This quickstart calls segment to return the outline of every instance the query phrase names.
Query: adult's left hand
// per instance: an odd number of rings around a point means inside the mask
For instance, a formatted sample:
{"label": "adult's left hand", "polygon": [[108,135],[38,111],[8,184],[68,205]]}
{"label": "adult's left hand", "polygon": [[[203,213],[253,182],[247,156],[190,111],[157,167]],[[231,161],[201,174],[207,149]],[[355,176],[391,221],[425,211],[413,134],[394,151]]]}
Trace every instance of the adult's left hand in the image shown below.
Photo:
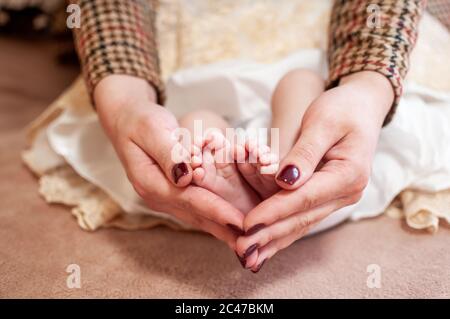
{"label": "adult's left hand", "polygon": [[362,71],[342,78],[338,86],[325,92],[315,100],[304,115],[298,140],[291,151],[282,161],[276,178],[278,183],[283,189],[264,201],[248,213],[244,220],[246,235],[238,238],[236,248],[239,255],[245,259],[247,267],[254,271],[259,271],[263,263],[277,253],[308,233],[312,227],[340,208],[356,203],[360,199],[369,179],[374,154],[383,122],[393,102],[394,94],[389,80],[381,74],[370,71]]}

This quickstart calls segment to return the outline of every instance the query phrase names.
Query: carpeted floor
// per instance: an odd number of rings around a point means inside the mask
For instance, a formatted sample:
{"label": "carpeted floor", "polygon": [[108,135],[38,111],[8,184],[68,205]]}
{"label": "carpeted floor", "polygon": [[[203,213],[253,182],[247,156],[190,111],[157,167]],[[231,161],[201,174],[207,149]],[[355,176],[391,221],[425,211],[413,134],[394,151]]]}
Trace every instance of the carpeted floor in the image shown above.
{"label": "carpeted floor", "polygon": [[[256,275],[242,269],[232,252],[217,240],[202,234],[176,232],[163,228],[146,231],[129,232],[110,229],[89,233],[81,230],[67,209],[61,206],[48,206],[37,193],[37,181],[21,163],[19,155],[25,144],[23,127],[36,116],[70,83],[77,73],[76,68],[59,66],[54,62],[55,45],[51,43],[25,42],[0,38],[0,273],[0,297],[122,297],[185,298],[238,297],[247,298],[376,297],[450,297],[450,230],[443,226],[436,235],[417,233],[407,230],[400,221],[382,217],[355,223],[348,223],[311,238],[299,241],[265,264],[261,272]],[[66,267],[71,264],[79,264],[81,271],[81,289],[68,289]],[[369,275],[366,267],[371,264],[379,264],[381,272],[381,288],[368,288],[366,282]]]}

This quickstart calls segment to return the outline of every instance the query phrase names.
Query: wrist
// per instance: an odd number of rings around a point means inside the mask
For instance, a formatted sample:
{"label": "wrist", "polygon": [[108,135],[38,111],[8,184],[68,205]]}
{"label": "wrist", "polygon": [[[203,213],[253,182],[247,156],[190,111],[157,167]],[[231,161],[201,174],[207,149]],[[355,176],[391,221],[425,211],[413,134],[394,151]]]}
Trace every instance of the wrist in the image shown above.
{"label": "wrist", "polygon": [[129,114],[134,112],[132,108],[138,108],[144,105],[156,105],[156,93],[154,89],[146,80],[136,77],[125,75],[109,75],[102,79],[95,87],[93,97],[99,119],[107,135],[114,141],[117,133],[121,131],[119,123],[124,122],[119,120],[125,118]]}
{"label": "wrist", "polygon": [[353,91],[357,92],[365,101],[370,101],[372,106],[373,104],[376,108],[383,120],[390,110],[393,104],[395,96],[394,90],[391,83],[386,76],[374,71],[361,71],[342,77],[339,83],[339,86],[351,86]]}
{"label": "wrist", "polygon": [[128,105],[139,103],[156,103],[156,90],[144,79],[128,75],[114,74],[113,75],[109,75],[100,80],[96,86],[93,93],[94,102],[98,111],[101,112],[107,111],[108,112],[113,112],[120,108],[130,106]]}

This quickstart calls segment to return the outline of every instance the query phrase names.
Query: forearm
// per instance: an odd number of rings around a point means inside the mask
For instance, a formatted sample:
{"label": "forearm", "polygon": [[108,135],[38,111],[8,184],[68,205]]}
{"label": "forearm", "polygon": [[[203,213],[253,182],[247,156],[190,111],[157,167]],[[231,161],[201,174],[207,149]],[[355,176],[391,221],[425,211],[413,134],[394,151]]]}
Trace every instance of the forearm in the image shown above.
{"label": "forearm", "polygon": [[94,89],[103,78],[115,74],[124,74],[144,79],[153,86],[156,92],[158,101],[161,105],[164,100],[164,87],[160,75],[154,23],[156,10],[153,4],[146,0],[118,0],[114,1],[104,0],[70,0],[71,3],[79,4],[81,11],[81,27],[73,29],[77,51],[81,62],[83,74],[90,93],[93,94]]}
{"label": "forearm", "polygon": [[[408,70],[410,54],[416,41],[419,19],[426,4],[426,0],[375,0],[367,1],[347,0],[336,0],[333,7],[330,23],[328,56],[329,64],[329,76],[327,87],[329,88],[337,85],[342,77],[359,71],[372,71],[380,73],[388,79],[393,89],[395,98],[391,109],[386,118],[386,124],[391,119],[397,103],[402,93],[402,81]],[[376,5],[379,11],[368,11],[369,5]]]}

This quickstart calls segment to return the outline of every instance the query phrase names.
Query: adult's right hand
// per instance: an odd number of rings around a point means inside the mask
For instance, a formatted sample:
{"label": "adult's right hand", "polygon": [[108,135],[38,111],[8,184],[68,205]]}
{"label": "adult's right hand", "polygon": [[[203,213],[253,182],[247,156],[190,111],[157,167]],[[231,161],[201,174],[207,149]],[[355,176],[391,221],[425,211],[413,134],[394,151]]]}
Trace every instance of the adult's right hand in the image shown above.
{"label": "adult's right hand", "polygon": [[94,92],[94,99],[101,124],[112,143],[136,192],[142,197],[150,208],[156,211],[165,212],[194,227],[209,233],[226,243],[235,251],[236,237],[242,233],[244,215],[232,205],[210,191],[190,184],[192,177],[192,170],[187,160],[174,163],[172,157],[172,149],[177,143],[173,133],[178,126],[177,120],[169,111],[155,102],[156,98],[155,90],[148,82],[142,79],[126,75],[111,75],[102,79],[97,85]]}

